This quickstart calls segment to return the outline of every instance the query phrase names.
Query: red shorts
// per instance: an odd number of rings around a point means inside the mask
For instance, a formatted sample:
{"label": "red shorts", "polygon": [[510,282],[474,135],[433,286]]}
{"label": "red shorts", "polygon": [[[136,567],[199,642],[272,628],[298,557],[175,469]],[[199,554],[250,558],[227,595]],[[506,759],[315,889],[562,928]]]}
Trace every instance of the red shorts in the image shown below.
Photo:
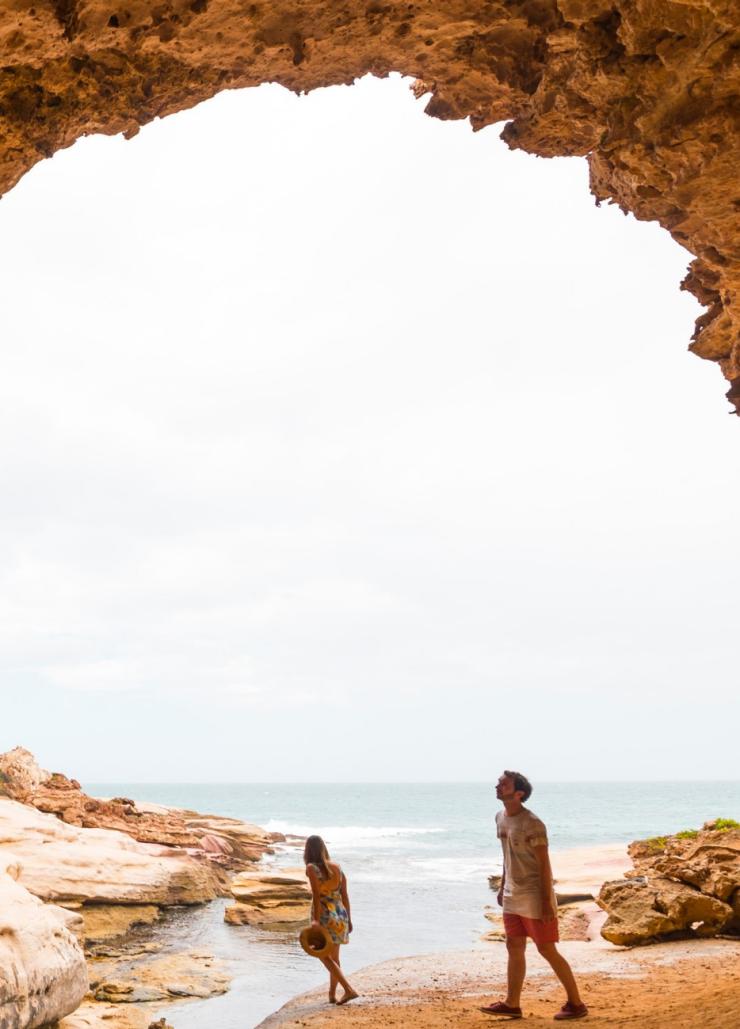
{"label": "red shorts", "polygon": [[536,945],[551,943],[559,942],[559,927],[557,918],[550,921],[545,921],[515,914],[504,913],[503,918],[505,930],[507,937],[530,937]]}

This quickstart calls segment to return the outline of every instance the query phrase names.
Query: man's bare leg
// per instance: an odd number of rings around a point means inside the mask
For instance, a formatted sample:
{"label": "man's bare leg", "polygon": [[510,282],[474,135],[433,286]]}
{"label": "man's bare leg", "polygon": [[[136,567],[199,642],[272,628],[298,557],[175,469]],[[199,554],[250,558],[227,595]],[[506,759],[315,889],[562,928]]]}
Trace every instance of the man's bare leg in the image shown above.
{"label": "man's bare leg", "polygon": [[525,935],[521,937],[507,937],[506,942],[508,955],[507,972],[507,994],[505,1004],[511,1007],[520,1007],[521,993],[526,971],[526,949],[527,939]]}
{"label": "man's bare leg", "polygon": [[579,1007],[582,1003],[574,975],[568,962],[559,952],[554,943],[538,944],[538,951],[550,965],[566,991],[568,1001],[572,1004]]}

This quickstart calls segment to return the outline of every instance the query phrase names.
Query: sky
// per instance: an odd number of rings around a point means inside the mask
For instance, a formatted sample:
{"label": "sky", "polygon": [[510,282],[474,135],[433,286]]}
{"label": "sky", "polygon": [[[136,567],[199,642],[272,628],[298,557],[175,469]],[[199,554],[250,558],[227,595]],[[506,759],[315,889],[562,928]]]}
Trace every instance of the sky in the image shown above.
{"label": "sky", "polygon": [[583,159],[546,160],[506,149],[494,126],[474,135],[468,124],[432,120],[397,76],[296,96],[275,85],[229,93],[145,128],[132,140],[91,136],[37,166],[0,203],[0,291],[3,331],[0,415],[0,750],[26,745],[44,766],[91,782],[486,780],[513,766],[540,780],[736,778],[738,593],[734,551],[740,505],[739,422],[729,417],[720,372],[686,352],[699,305],[678,287],[690,257],[661,228],[594,204]]}

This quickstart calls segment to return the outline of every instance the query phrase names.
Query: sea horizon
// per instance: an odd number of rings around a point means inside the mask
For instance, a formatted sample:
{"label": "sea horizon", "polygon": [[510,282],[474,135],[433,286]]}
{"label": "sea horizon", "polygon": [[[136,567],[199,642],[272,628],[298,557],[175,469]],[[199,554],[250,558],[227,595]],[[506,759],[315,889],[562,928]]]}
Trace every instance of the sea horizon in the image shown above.
{"label": "sea horizon", "polygon": [[[318,785],[385,785],[389,786],[400,785],[495,785],[495,779],[354,779],[350,780],[328,779],[307,780],[283,779],[262,780],[258,779],[215,779],[151,780],[147,779],[107,780],[79,780],[87,790],[104,786],[118,785],[175,786],[205,785],[206,786],[233,785],[246,786],[274,786],[299,785],[307,787]],[[537,779],[537,785],[573,785],[585,782],[592,785],[611,784],[687,784],[691,783],[710,784],[740,784],[740,778],[717,778],[699,779],[691,777],[685,779],[677,778],[639,778],[599,779]]]}

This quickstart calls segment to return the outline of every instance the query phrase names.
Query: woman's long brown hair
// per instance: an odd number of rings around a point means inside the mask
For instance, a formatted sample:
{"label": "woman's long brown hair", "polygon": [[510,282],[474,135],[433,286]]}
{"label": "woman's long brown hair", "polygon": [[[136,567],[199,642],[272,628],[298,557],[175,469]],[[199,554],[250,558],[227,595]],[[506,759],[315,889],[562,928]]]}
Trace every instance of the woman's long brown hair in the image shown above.
{"label": "woman's long brown hair", "polygon": [[330,874],[328,866],[328,862],[330,858],[326,845],[321,837],[317,835],[307,837],[304,849],[304,861],[306,865],[313,864],[319,868],[321,876],[324,880],[330,878]]}

